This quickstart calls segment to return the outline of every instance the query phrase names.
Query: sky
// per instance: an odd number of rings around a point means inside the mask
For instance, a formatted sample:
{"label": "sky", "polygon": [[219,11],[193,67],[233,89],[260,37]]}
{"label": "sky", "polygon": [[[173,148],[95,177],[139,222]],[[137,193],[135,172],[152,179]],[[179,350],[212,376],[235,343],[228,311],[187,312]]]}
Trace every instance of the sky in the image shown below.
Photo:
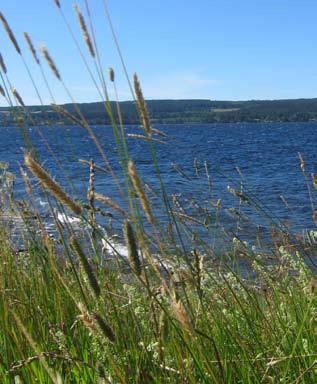
{"label": "sky", "polygon": [[[130,79],[136,71],[140,79],[145,97],[149,99],[201,99],[232,100],[306,98],[317,97],[317,0],[108,0],[108,6]],[[72,98],[78,102],[100,101],[100,97],[73,41],[65,23],[53,0],[0,0],[0,9],[10,25],[21,47],[23,58],[34,79],[44,103],[52,102],[39,68],[33,60],[23,38],[23,31],[29,32],[36,48],[43,42],[56,63],[69,92],[53,76],[45,61],[41,58],[46,77],[55,99],[59,103],[70,102]],[[104,0],[88,0],[103,68],[106,76],[109,66],[114,68],[120,100],[130,100],[131,94],[115,46],[103,7]],[[26,104],[41,104],[21,58],[17,55],[2,26],[0,26],[0,51],[7,65],[9,82],[18,90]],[[64,16],[71,28],[93,74],[96,78],[94,63],[87,50],[73,8],[74,0],[60,0]],[[78,4],[88,24],[85,0],[78,0]],[[114,97],[113,85],[108,83],[110,98]],[[2,98],[0,105],[6,105],[6,101]]]}

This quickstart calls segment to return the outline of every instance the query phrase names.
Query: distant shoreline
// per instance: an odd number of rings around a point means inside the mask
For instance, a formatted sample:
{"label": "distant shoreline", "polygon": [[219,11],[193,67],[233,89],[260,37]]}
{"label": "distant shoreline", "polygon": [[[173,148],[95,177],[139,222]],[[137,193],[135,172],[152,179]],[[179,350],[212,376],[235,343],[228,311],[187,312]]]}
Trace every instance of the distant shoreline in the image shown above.
{"label": "distant shoreline", "polygon": [[[311,99],[270,100],[230,101],[216,101],[204,99],[184,100],[148,100],[147,104],[152,124],[187,124],[240,123],[309,122],[317,121],[317,98]],[[19,121],[24,120],[29,125],[65,124],[70,122],[67,116],[63,116],[51,105],[44,106],[28,106],[26,112],[19,111]],[[104,102],[78,103],[82,114],[91,125],[105,125],[112,123],[105,111]],[[119,105],[123,120],[125,125],[140,125],[136,104],[132,101],[122,101]],[[0,107],[0,126],[16,125],[17,107]],[[77,114],[73,104],[65,104],[61,106],[64,111],[76,117]],[[117,120],[117,103],[110,101],[114,119]]]}

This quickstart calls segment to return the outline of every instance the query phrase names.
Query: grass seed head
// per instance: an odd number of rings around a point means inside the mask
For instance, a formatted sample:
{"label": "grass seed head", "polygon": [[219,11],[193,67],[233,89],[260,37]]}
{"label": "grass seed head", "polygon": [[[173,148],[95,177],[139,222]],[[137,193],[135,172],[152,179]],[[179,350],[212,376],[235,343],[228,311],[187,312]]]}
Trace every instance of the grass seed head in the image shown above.
{"label": "grass seed head", "polygon": [[112,342],[114,343],[116,341],[116,337],[112,329],[106,322],[98,313],[94,313],[94,315],[93,316],[99,327],[101,331],[104,335],[107,338]]}
{"label": "grass seed head", "polygon": [[63,190],[52,178],[44,168],[35,160],[33,158],[30,153],[26,153],[24,157],[24,161],[26,165],[30,170],[35,177],[39,180],[43,187],[47,190],[56,198],[62,203],[69,207],[75,214],[81,214],[82,210],[81,206],[72,200]]}
{"label": "grass seed head", "polygon": [[148,200],[143,189],[140,179],[139,179],[135,165],[131,159],[128,163],[128,174],[131,180],[135,190],[139,198],[144,212],[150,224],[154,224],[154,219],[150,205]]}
{"label": "grass seed head", "polygon": [[27,43],[30,51],[33,57],[37,64],[40,64],[40,62],[36,52],[35,48],[29,35],[27,32],[24,32],[24,36]]}
{"label": "grass seed head", "polygon": [[115,78],[115,76],[114,71],[112,67],[110,67],[109,70],[109,78],[111,82],[114,82]]}
{"label": "grass seed head", "polygon": [[0,93],[4,98],[5,96],[5,92],[2,86],[0,84]]}
{"label": "grass seed head", "polygon": [[47,49],[43,44],[42,46],[41,44],[40,49],[44,57],[52,71],[59,81],[60,79],[61,81],[61,77],[59,72],[54,62]]}
{"label": "grass seed head", "polygon": [[74,8],[77,15],[81,30],[82,30],[83,36],[89,51],[92,57],[95,57],[95,53],[92,41],[89,33],[83,16],[78,6],[75,3]]}
{"label": "grass seed head", "polygon": [[7,69],[2,55],[0,52],[0,67],[2,71],[6,74],[7,73]]}
{"label": "grass seed head", "polygon": [[138,109],[141,119],[143,127],[146,133],[151,134],[151,131],[150,120],[146,104],[141,87],[137,74],[134,74],[134,79],[133,77],[134,83],[134,89],[136,97],[137,105]]}
{"label": "grass seed head", "polygon": [[127,219],[124,223],[123,229],[125,241],[128,251],[128,256],[130,264],[134,272],[139,276],[141,275],[142,271],[141,263],[138,252],[137,245],[133,229],[131,224]]}
{"label": "grass seed head", "polygon": [[174,315],[183,328],[188,331],[192,333],[193,329],[192,323],[181,301],[173,297],[171,301],[171,308]]}
{"label": "grass seed head", "polygon": [[83,267],[88,278],[89,284],[96,297],[100,297],[100,287],[96,277],[92,268],[88,260],[79,243],[73,235],[70,240],[70,243],[71,247],[78,258]]}
{"label": "grass seed head", "polygon": [[94,192],[94,199],[100,202],[114,210],[121,214],[121,215],[126,216],[126,215],[125,211],[121,208],[114,202],[108,197],[101,194],[97,192]]}
{"label": "grass seed head", "polygon": [[17,101],[21,106],[25,107],[25,106],[24,102],[22,98],[18,92],[15,88],[12,88],[12,93]]}
{"label": "grass seed head", "polygon": [[8,36],[17,52],[17,53],[21,55],[21,51],[17,41],[7,21],[2,13],[0,11],[0,19],[8,35]]}

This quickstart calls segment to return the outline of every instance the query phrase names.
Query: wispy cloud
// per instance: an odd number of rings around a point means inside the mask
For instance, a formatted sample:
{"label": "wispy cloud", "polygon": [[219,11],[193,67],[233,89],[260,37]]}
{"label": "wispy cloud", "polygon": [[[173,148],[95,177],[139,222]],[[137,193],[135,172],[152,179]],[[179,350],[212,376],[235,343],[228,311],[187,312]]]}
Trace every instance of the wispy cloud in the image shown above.
{"label": "wispy cloud", "polygon": [[210,78],[196,72],[180,72],[176,73],[173,73],[157,76],[147,81],[142,81],[142,87],[146,98],[156,99],[157,98],[185,99],[192,98],[213,98],[215,94],[212,89],[219,85],[219,81]]}

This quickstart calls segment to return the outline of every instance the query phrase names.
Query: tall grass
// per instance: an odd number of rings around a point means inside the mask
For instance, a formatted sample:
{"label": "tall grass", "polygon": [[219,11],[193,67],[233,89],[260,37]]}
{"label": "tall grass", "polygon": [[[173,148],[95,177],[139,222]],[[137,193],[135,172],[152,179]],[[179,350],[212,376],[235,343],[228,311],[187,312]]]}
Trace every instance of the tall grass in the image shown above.
{"label": "tall grass", "polygon": [[[88,132],[97,150],[101,155],[105,165],[82,161],[83,165],[91,167],[86,201],[80,200],[63,189],[44,167],[28,135],[27,127],[32,118],[20,94],[11,86],[10,71],[1,55],[1,87],[25,138],[28,147],[21,170],[26,189],[24,200],[14,198],[14,176],[5,163],[0,163],[0,211],[2,218],[0,229],[0,374],[2,383],[253,383],[314,383],[317,375],[316,310],[317,281],[306,261],[315,256],[316,247],[313,233],[308,235],[308,241],[294,238],[241,182],[232,184],[228,191],[238,203],[238,214],[243,203],[258,211],[274,228],[271,245],[251,247],[236,236],[218,255],[201,234],[204,230],[210,237],[220,225],[221,201],[214,199],[210,174],[206,163],[202,170],[194,160],[194,175],[205,179],[212,209],[206,208],[197,200],[191,203],[191,209],[175,195],[169,197],[160,172],[155,147],[169,141],[164,133],[152,127],[139,79],[134,75],[132,92],[144,131],[142,135],[134,135],[135,140],[146,140],[153,163],[153,174],[157,177],[160,188],[155,191],[143,181],[136,162],[130,157],[118,98],[114,111],[109,101],[107,83],[97,45],[88,1],[84,2],[88,21],[76,5],[75,10],[90,58],[97,73],[96,78],[82,53],[79,42],[63,12],[63,4],[55,0],[56,7],[67,27],[94,83],[98,88],[107,114],[110,118],[119,156],[120,174],[109,160],[95,134],[66,85],[48,49],[42,46],[42,54],[56,78],[64,87],[74,105],[74,114],[64,110],[52,100],[56,111]],[[35,198],[37,183],[46,195],[55,236],[49,234]],[[117,187],[118,203],[107,196],[107,191],[97,191],[96,180],[106,173],[111,176],[112,183]],[[110,236],[110,227],[98,218],[111,218],[123,227],[117,234],[122,240],[122,244]],[[19,43],[2,13],[0,18],[18,55],[24,58]],[[24,228],[17,238],[8,224],[12,218],[22,221]],[[43,66],[29,35],[25,34],[26,41],[36,65]],[[159,221],[151,195],[160,203],[166,219]],[[190,178],[176,165],[175,170],[190,183]],[[310,185],[301,156],[301,164],[308,189]],[[110,81],[116,88],[114,70],[110,69]],[[223,228],[223,236],[232,236],[229,228]],[[42,70],[43,80],[52,93],[44,71]],[[45,142],[50,154],[54,155],[49,142]],[[124,243],[127,255],[121,250]],[[71,210],[75,217],[67,216]],[[104,1],[107,18],[108,9]]]}

